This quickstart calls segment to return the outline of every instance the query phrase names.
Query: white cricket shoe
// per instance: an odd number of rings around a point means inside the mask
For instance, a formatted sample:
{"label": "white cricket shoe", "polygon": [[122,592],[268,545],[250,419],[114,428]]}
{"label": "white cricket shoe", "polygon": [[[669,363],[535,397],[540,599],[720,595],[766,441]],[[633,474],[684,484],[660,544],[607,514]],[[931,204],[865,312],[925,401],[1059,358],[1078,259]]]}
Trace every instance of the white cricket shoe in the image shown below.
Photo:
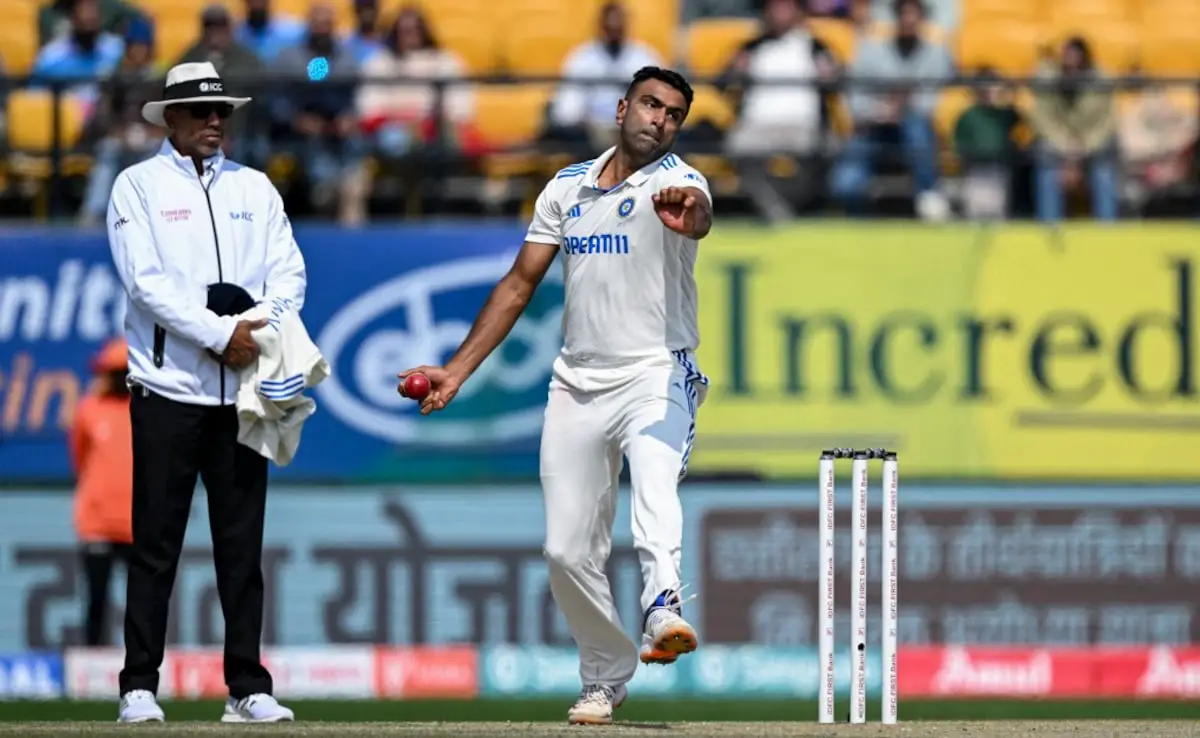
{"label": "white cricket shoe", "polygon": [[288,722],[294,721],[294,715],[293,711],[281,705],[272,695],[260,693],[248,696],[239,700],[231,698],[227,700],[221,722],[226,723],[265,723]]}
{"label": "white cricket shoe", "polygon": [[127,723],[164,722],[165,718],[164,712],[157,703],[155,695],[147,690],[132,690],[122,695],[120,701],[118,723]]}
{"label": "white cricket shoe", "polygon": [[643,641],[640,651],[640,659],[644,664],[672,665],[679,656],[695,651],[698,646],[698,637],[695,630],[681,615],[682,604],[693,598],[681,599],[682,587],[678,589],[669,589],[660,594],[646,612],[644,623]]}
{"label": "white cricket shoe", "polygon": [[582,690],[578,699],[568,712],[568,723],[575,725],[610,725],[613,721],[613,710],[619,707],[624,701],[628,695],[627,688],[623,685],[613,687],[605,685],[587,685]]}

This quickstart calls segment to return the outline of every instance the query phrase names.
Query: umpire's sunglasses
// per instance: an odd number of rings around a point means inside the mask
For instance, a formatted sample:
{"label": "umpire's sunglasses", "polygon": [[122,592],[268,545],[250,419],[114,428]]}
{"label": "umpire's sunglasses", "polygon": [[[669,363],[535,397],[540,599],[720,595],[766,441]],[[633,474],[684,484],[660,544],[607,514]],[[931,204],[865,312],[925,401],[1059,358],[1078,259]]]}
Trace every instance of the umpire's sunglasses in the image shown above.
{"label": "umpire's sunglasses", "polygon": [[208,102],[196,102],[179,106],[186,110],[189,116],[198,120],[206,120],[215,113],[222,120],[229,118],[232,114],[235,108],[230,104],[226,103]]}

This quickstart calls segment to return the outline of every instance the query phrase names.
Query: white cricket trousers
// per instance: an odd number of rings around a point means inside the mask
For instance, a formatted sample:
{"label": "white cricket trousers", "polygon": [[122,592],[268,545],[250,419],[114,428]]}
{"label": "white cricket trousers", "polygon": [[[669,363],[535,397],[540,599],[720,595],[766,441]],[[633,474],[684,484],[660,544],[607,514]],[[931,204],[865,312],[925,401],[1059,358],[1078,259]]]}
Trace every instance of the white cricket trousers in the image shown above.
{"label": "white cricket trousers", "polygon": [[541,444],[540,473],[544,496],[546,527],[545,555],[548,561],[550,586],[580,651],[580,675],[584,684],[619,685],[631,680],[639,663],[638,648],[622,627],[605,570],[611,550],[613,526],[623,457],[629,460],[632,489],[632,533],[643,576],[642,606],[645,610],[663,590],[681,586],[682,513],[677,484],[683,478],[694,439],[696,411],[705,398],[707,381],[687,352],[674,352],[675,362],[641,371],[624,384],[599,392],[581,392],[553,379],[551,383]]}

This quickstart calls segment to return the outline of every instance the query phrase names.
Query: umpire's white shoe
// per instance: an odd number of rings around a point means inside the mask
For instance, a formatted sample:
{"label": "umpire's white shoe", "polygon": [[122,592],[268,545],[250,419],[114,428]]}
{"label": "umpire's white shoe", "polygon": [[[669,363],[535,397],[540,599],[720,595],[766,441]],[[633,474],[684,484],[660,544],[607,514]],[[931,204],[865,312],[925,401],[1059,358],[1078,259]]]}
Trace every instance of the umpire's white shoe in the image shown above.
{"label": "umpire's white shoe", "polygon": [[132,690],[122,695],[120,702],[118,723],[165,722],[165,716],[163,711],[156,701],[155,695],[151,692],[146,690]]}
{"label": "umpire's white shoe", "polygon": [[624,685],[613,687],[605,685],[587,685],[582,690],[579,697],[568,713],[568,723],[575,725],[610,725],[613,721],[613,710],[619,707],[627,697],[628,693]]}
{"label": "umpire's white shoe", "polygon": [[640,659],[643,663],[664,665],[673,664],[679,656],[695,651],[698,646],[698,637],[695,630],[681,615],[682,604],[687,600],[681,599],[682,586],[679,590],[669,589],[661,593],[647,610],[644,622],[643,643],[640,650]]}
{"label": "umpire's white shoe", "polygon": [[271,695],[259,693],[237,700],[231,698],[227,700],[221,722],[226,723],[265,723],[288,722],[294,721],[294,715],[293,711],[283,706]]}

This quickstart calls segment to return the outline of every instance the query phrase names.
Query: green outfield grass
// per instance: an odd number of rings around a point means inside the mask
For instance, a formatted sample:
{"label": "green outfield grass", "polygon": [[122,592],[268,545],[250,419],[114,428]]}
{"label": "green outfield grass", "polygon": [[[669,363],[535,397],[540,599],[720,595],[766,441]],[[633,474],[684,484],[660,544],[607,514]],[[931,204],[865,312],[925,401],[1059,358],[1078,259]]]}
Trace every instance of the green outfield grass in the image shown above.
{"label": "green outfield grass", "polygon": [[[515,721],[522,722],[562,721],[571,699],[483,699],[472,701],[355,701],[329,700],[285,701],[302,721],[365,722]],[[963,701],[902,701],[900,717],[902,721],[952,720],[959,721],[992,720],[1200,720],[1200,702],[1170,701]],[[814,701],[770,699],[692,699],[632,698],[616,713],[619,720],[639,722],[722,721],[813,721],[818,711]],[[29,721],[114,721],[117,702],[21,701],[0,703],[0,722]],[[222,703],[214,701],[163,701],[169,721],[216,720],[222,713]],[[878,720],[878,704],[871,704],[870,720]],[[846,714],[846,705],[840,706],[839,715]]]}

